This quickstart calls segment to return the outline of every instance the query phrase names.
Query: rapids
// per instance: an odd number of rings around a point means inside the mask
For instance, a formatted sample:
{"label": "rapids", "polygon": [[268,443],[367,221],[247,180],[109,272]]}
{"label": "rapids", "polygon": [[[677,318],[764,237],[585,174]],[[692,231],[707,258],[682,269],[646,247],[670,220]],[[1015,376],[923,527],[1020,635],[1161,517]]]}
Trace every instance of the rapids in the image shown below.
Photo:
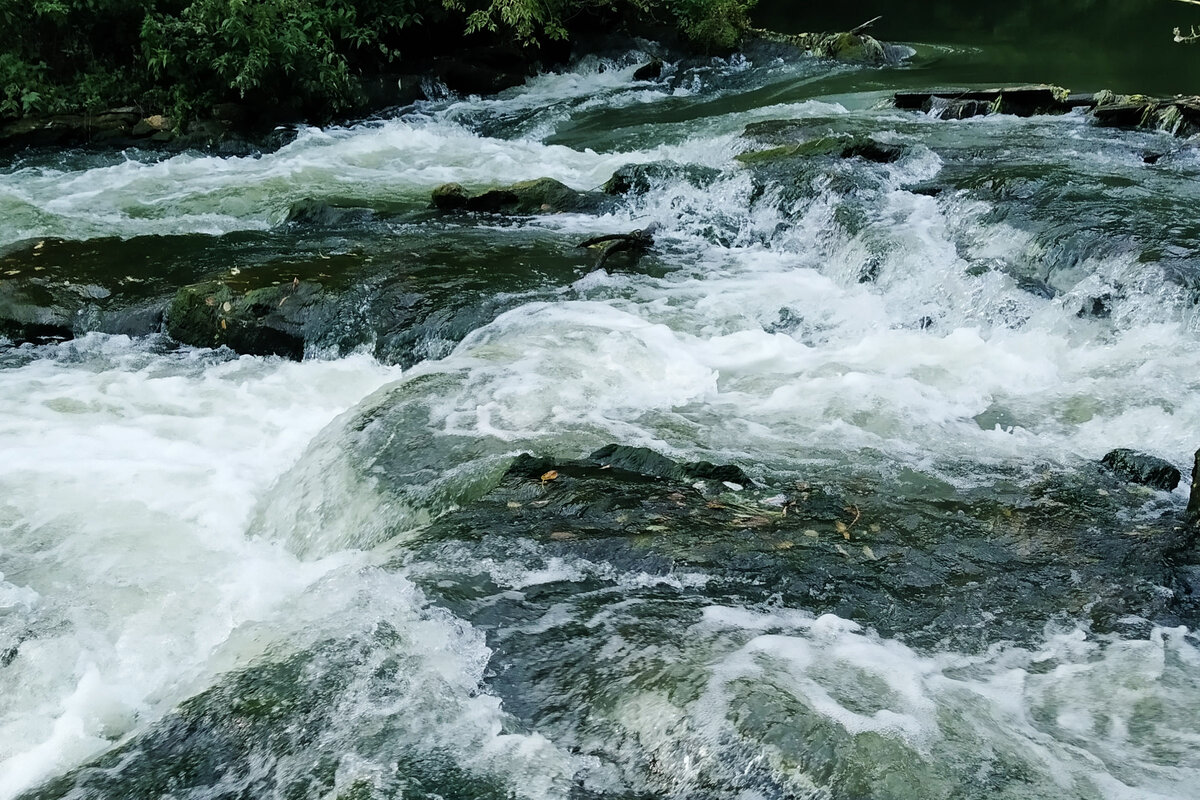
{"label": "rapids", "polygon": [[[1190,457],[1200,443],[1200,222],[1200,150],[1165,133],[1100,130],[1081,115],[944,121],[887,108],[888,87],[913,84],[950,49],[920,45],[901,66],[864,69],[762,52],[670,68],[662,81],[633,82],[642,53],[586,61],[493,98],[443,98],[349,127],[302,130],[280,150],[249,157],[143,152],[26,154],[0,171],[0,247],[53,237],[107,247],[114,259],[171,235],[179,260],[248,269],[253,251],[285,264],[301,250],[350,261],[438,252],[435,269],[484,282],[499,299],[469,330],[425,341],[425,358],[404,370],[370,354],[311,351],[301,363],[176,346],[163,337],[87,336],[62,343],[0,350],[0,797],[856,798],[1192,798],[1200,785],[1200,647],[1196,612],[1180,585],[1200,580],[1196,551],[1175,555],[1179,585],[1128,578],[1144,604],[1122,607],[1103,625],[1090,604],[1012,609],[970,605],[907,631],[883,607],[838,605],[786,588],[780,577],[806,568],[791,539],[761,560],[704,556],[706,541],[647,533],[632,544],[539,537],[476,507],[519,453],[575,460],[610,442],[649,448],[677,460],[739,464],[763,489],[742,494],[765,508],[798,486],[824,486],[867,516],[843,562],[846,582],[877,557],[897,566],[980,541],[973,526],[1012,496],[1044,508],[1118,495],[1094,468],[1106,450],[1131,446],[1169,460],[1186,474],[1175,492],[1134,491],[1115,512],[1080,518],[1089,535],[1156,536],[1186,505]],[[429,191],[448,180],[476,189],[542,176],[592,190],[624,164],[666,161],[712,168],[713,180],[665,176],[606,215],[430,219]],[[895,163],[844,160],[750,170],[733,158],[758,147],[741,133],[752,123],[784,119],[818,135],[856,133],[903,148]],[[574,241],[659,224],[657,247],[636,270],[596,271]],[[284,222],[294,203],[314,198],[387,213],[315,235]],[[1070,552],[1053,580],[1099,587]]]}

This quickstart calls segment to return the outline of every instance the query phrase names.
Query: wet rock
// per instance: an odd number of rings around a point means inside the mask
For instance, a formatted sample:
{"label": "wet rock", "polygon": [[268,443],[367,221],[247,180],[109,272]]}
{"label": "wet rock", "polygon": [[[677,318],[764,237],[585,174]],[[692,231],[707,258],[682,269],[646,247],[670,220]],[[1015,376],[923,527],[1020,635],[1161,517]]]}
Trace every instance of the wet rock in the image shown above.
{"label": "wet rock", "polygon": [[1101,464],[1123,479],[1136,483],[1171,492],[1177,487],[1181,476],[1179,470],[1165,460],[1130,449],[1120,448],[1111,451],[1102,458]]}
{"label": "wet rock", "polygon": [[157,134],[171,134],[176,127],[173,119],[157,114],[143,118],[134,125],[131,131],[131,136],[146,136],[153,137]]}
{"label": "wet rock", "polygon": [[821,37],[815,41],[810,49],[817,55],[843,61],[873,64],[880,64],[886,62],[886,54],[881,42],[869,35],[844,32]]}
{"label": "wet rock", "polygon": [[285,224],[320,227],[330,227],[365,222],[375,217],[376,213],[372,209],[357,207],[341,207],[324,200],[311,198],[298,201],[291,206],[285,218]]}
{"label": "wet rock", "polygon": [[451,211],[460,209],[466,206],[469,195],[467,191],[460,183],[448,183],[436,187],[432,193],[432,203],[435,208],[444,211]]}
{"label": "wet rock", "polygon": [[665,65],[661,59],[656,57],[646,64],[640,67],[634,72],[633,77],[634,81],[649,81],[656,80],[661,77]]}
{"label": "wet rock", "polygon": [[384,73],[375,75],[364,76],[361,80],[365,101],[364,111],[406,106],[421,100],[430,99],[424,89],[422,76],[415,74]]}
{"label": "wet rock", "polygon": [[1200,96],[1159,98],[1136,94],[1118,95],[1106,90],[1091,94],[1073,94],[1062,88],[1048,85],[1028,86],[980,90],[962,89],[942,89],[923,91],[899,92],[894,95],[894,103],[897,108],[924,112],[943,119],[959,119],[995,113],[1029,116],[1037,114],[1061,114],[1077,109],[1085,109],[1098,125],[1123,128],[1160,130],[1179,136],[1189,136],[1200,131]]}
{"label": "wet rock", "polygon": [[698,462],[678,463],[648,448],[610,444],[590,454],[588,460],[599,465],[618,468],[643,475],[678,481],[709,480],[734,483],[742,487],[754,487],[754,482],[739,467],[732,465],[717,465],[704,461]]}
{"label": "wet rock", "polygon": [[1001,113],[1019,116],[1065,113],[1077,107],[1087,107],[1093,103],[1092,99],[1070,94],[1065,88],[1043,84],[980,90],[951,89],[911,92],[899,92],[894,95],[895,106],[900,109],[917,110],[936,114],[947,119],[958,119],[990,113]]}
{"label": "wet rock", "polygon": [[823,58],[830,58],[842,61],[870,64],[883,64],[889,61],[887,48],[880,41],[858,29],[846,32],[783,34],[762,29],[750,29],[749,34],[755,40],[777,44],[787,45]]}
{"label": "wet rock", "polygon": [[1200,449],[1198,449],[1195,454],[1193,469],[1190,488],[1189,502],[1187,508],[1187,515],[1192,521],[1200,520]]}
{"label": "wet rock", "polygon": [[324,326],[322,317],[329,313],[331,304],[319,283],[295,280],[291,285],[267,286],[239,293],[222,281],[212,281],[180,288],[165,314],[166,332],[180,343],[202,347],[227,346],[239,353],[254,355],[275,355],[299,360],[303,356],[309,332]]}
{"label": "wet rock", "polygon": [[[905,148],[899,145],[887,144],[863,135],[846,136],[825,136],[804,141],[781,144],[775,147],[743,153],[735,157],[738,162],[747,165],[754,165],[794,158],[830,157],[837,158],[859,158],[876,163],[892,163],[903,156]],[[743,132],[746,138],[757,141],[786,141],[785,131],[793,130],[787,121],[753,123]]]}
{"label": "wet rock", "polygon": [[63,114],[27,117],[0,124],[0,148],[45,147],[62,147],[96,145],[126,146],[148,142],[162,143],[172,141],[177,133],[175,120],[160,114],[144,116],[134,107],[112,109],[96,114]]}
{"label": "wet rock", "polygon": [[1096,297],[1087,298],[1076,315],[1078,318],[1084,318],[1107,319],[1111,317],[1114,298],[1113,293],[1106,293]]}
{"label": "wet rock", "polygon": [[444,211],[463,210],[481,213],[524,215],[591,212],[599,210],[605,203],[603,195],[595,192],[583,192],[575,190],[552,178],[545,177],[488,190],[471,196],[460,184],[445,184],[434,189],[431,200],[435,207]]}
{"label": "wet rock", "polygon": [[693,164],[684,164],[668,161],[658,161],[645,163],[625,165],[618,169],[601,188],[608,195],[643,194],[655,187],[682,180],[700,188],[710,185],[720,174],[719,170],[709,167]]}
{"label": "wet rock", "polygon": [[425,234],[406,235],[384,226],[360,225],[349,242],[338,227],[369,210],[328,207],[319,202],[301,204],[292,222],[267,232],[240,232],[217,237],[196,234],[77,241],[33,240],[0,249],[0,337],[13,344],[58,342],[94,331],[139,336],[167,331],[177,340],[195,346],[226,346],[239,352],[300,358],[304,353],[342,355],[367,347],[382,361],[409,366],[422,359],[442,357],[463,337],[515,305],[555,293],[555,288],[578,277],[579,260],[568,239],[537,237],[490,251],[494,258],[487,271],[477,270],[477,250],[487,237],[460,228],[454,237],[430,245]]}
{"label": "wet rock", "polygon": [[[1167,625],[1197,618],[1198,609],[1182,596],[1175,561],[1189,538],[1169,512],[1159,519],[1145,513],[1145,491],[1119,488],[1097,492],[1093,477],[1055,475],[1028,487],[1002,486],[967,491],[915,474],[850,501],[839,488],[790,482],[779,488],[724,491],[719,481],[700,492],[694,486],[698,465],[682,465],[644,448],[611,445],[580,461],[523,456],[517,459],[492,491],[435,524],[427,534],[430,543],[459,539],[509,552],[504,542],[540,542],[545,556],[617,562],[623,569],[654,574],[685,567],[705,572],[705,593],[736,595],[741,603],[776,600],[818,613],[831,612],[912,643],[972,649],[1000,641],[1036,640],[1048,619],[1077,619],[1097,632],[1117,630],[1131,614]],[[573,589],[568,583],[559,592],[547,586],[547,603],[565,601]],[[445,591],[431,583],[425,587],[436,597]]]}
{"label": "wet rock", "polygon": [[[152,798],[183,795],[194,797],[321,797],[349,800],[410,796],[413,785],[451,787],[463,797],[502,800],[510,795],[503,780],[477,776],[435,747],[423,747],[420,735],[429,720],[459,699],[424,676],[429,670],[421,657],[405,653],[396,660],[396,641],[403,636],[390,622],[382,622],[378,633],[364,635],[351,630],[277,659],[269,654],[251,666],[222,675],[213,686],[189,698],[96,759],[19,795],[22,800],[55,800],[68,797]],[[367,736],[360,725],[346,724],[347,710],[361,705],[363,686],[372,687],[372,697],[410,710],[410,714],[391,714]],[[336,779],[347,751],[376,763],[389,763],[388,775],[344,783]],[[384,688],[379,675],[398,669],[402,677]],[[236,793],[225,790],[232,780],[239,784]]]}
{"label": "wet rock", "polygon": [[15,344],[29,343],[42,344],[68,340],[92,331],[137,336],[160,331],[167,293],[159,282],[138,277],[140,264],[120,263],[116,276],[86,261],[89,253],[108,250],[107,240],[84,242],[44,239],[17,243],[0,251],[0,335]]}

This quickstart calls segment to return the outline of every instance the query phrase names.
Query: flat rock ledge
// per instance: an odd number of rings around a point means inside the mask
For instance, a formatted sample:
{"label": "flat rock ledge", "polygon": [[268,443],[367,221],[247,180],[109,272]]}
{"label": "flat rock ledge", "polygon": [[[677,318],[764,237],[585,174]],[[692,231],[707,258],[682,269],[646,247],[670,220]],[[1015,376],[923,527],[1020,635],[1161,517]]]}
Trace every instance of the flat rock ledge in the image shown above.
{"label": "flat rock ledge", "polygon": [[899,92],[894,95],[894,104],[897,109],[920,111],[942,119],[957,120],[998,113],[1026,116],[1045,114],[1062,114],[1082,109],[1100,125],[1123,128],[1161,130],[1182,137],[1200,132],[1200,96],[1179,96],[1172,98],[1159,98],[1142,95],[1119,95],[1107,90],[1094,93],[1075,94],[1060,86],[1038,85],[982,89],[957,88]]}

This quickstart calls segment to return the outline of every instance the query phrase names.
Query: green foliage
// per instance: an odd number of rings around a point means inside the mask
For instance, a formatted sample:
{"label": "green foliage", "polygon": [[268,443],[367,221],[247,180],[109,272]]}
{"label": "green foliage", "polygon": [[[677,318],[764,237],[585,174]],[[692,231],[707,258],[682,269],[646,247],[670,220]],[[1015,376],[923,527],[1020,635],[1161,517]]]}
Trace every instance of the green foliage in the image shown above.
{"label": "green foliage", "polygon": [[39,109],[46,89],[45,80],[45,65],[40,63],[32,64],[25,61],[13,53],[0,53],[0,117],[18,117]]}
{"label": "green foliage", "polygon": [[[472,33],[484,30],[496,33],[502,26],[513,31],[522,43],[533,44],[542,36],[551,39],[565,39],[568,33],[563,23],[564,2],[557,0],[492,0],[488,6],[472,10],[467,16],[466,31]],[[456,10],[464,10],[462,0],[446,0],[446,7]]]}
{"label": "green foliage", "polygon": [[206,112],[212,104],[235,99],[318,116],[351,108],[360,98],[358,74],[383,71],[399,59],[399,46],[406,31],[423,24],[427,17],[457,17],[464,33],[488,32],[532,47],[543,41],[567,38],[573,25],[634,23],[647,19],[670,22],[702,49],[727,49],[734,46],[748,23],[748,12],[756,0],[0,0],[0,22],[9,34],[0,46],[0,119],[36,113],[91,111],[118,105],[144,105],[185,117]]}
{"label": "green foliage", "polygon": [[536,44],[539,39],[562,39],[568,36],[568,27],[572,19],[585,12],[615,12],[616,16],[628,19],[663,17],[672,20],[686,37],[704,49],[728,49],[734,47],[749,24],[749,12],[758,0],[489,0],[482,6],[470,5],[470,0],[444,0],[446,7],[467,13],[467,31],[511,31],[524,45]]}
{"label": "green foliage", "polygon": [[372,47],[378,60],[389,61],[396,55],[387,42],[387,36],[421,20],[413,0],[389,3],[346,0],[195,0],[179,14],[153,13],[146,16],[142,29],[142,51],[152,76],[187,89],[180,101],[186,105],[217,101],[233,92],[239,99],[254,98],[300,109],[322,107],[337,111],[350,106],[358,99],[350,65],[351,54]]}
{"label": "green foliage", "polygon": [[686,36],[702,46],[711,49],[728,49],[734,47],[749,24],[749,12],[757,0],[668,0],[667,4],[671,13],[678,19],[681,30]]}

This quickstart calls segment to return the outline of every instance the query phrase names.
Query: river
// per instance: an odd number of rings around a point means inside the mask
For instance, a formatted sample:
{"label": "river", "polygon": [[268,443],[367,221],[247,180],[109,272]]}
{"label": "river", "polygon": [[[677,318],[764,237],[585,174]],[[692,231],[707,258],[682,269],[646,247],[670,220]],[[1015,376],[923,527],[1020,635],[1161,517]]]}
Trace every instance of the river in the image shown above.
{"label": "river", "polygon": [[[374,347],[311,347],[302,362],[175,345],[162,336],[89,335],[0,353],[0,797],[556,798],[1194,798],[1200,782],[1200,640],[1189,581],[1200,582],[1197,552],[1159,547],[1178,527],[1200,432],[1200,221],[1200,152],[1165,132],[1099,129],[1083,114],[944,121],[887,107],[896,87],[991,81],[968,44],[911,39],[907,59],[889,68],[859,67],[763,52],[675,68],[656,81],[632,80],[646,53],[585,61],[493,98],[442,98],[350,127],[303,130],[280,150],[251,156],[80,151],[24,156],[0,171],[0,243],[35,260],[42,239],[85,243],[113,280],[137,281],[149,257],[219,273],[374,263],[467,286],[483,307],[432,325],[406,360]],[[677,163],[602,215],[438,216],[427,209],[431,189],[449,180],[476,189],[542,176],[592,190],[625,164]],[[617,479],[573,462],[610,443],[648,448],[676,461],[740,465],[748,482],[677,480],[648,524],[600,515],[587,486]],[[820,134],[861,134],[901,149],[889,164],[848,157],[758,173],[737,163],[747,125],[785,118]],[[1174,492],[1124,486],[1095,466],[1115,446],[1142,449],[1184,470]],[[658,224],[656,245],[639,266],[596,270],[578,240]],[[387,212],[312,229],[284,222],[295,203],[314,198]],[[527,478],[504,471],[520,452],[553,460]],[[613,468],[631,498],[662,485]]]}

